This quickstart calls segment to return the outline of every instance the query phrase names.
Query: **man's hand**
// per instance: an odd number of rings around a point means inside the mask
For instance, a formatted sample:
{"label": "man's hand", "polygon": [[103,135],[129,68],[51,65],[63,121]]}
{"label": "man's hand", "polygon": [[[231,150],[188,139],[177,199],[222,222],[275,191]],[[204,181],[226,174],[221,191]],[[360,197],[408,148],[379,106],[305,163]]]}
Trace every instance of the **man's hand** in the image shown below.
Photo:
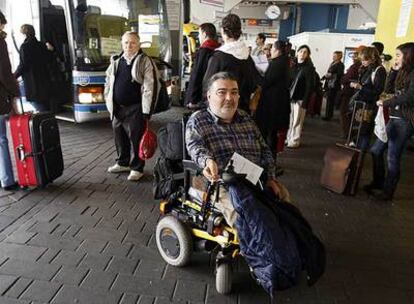
{"label": "man's hand", "polygon": [[377,106],[383,106],[383,100],[379,100],[376,102]]}
{"label": "man's hand", "polygon": [[271,188],[275,195],[279,197],[280,199],[281,193],[281,187],[277,181],[278,180],[273,179],[269,179],[267,182],[267,187]]}
{"label": "man's hand", "polygon": [[203,170],[203,175],[210,181],[215,181],[219,179],[218,171],[218,167],[216,162],[215,161],[211,159],[207,159],[205,168]]}

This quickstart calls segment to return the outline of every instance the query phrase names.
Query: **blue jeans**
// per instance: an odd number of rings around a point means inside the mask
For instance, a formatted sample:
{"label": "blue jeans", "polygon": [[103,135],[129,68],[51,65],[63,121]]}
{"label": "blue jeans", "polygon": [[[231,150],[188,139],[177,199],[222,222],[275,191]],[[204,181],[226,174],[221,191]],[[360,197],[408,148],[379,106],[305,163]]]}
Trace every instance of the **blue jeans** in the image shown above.
{"label": "blue jeans", "polygon": [[369,147],[371,139],[371,134],[367,135],[368,134],[363,134],[365,135],[360,135],[359,142],[358,140],[357,147],[363,152],[367,152],[369,149]]}
{"label": "blue jeans", "polygon": [[7,135],[6,123],[7,115],[0,115],[0,181],[2,187],[6,187],[15,184],[13,173],[12,165],[10,156]]}
{"label": "blue jeans", "polygon": [[[406,119],[397,119],[391,118],[386,127],[386,130],[389,142],[385,143],[377,139],[371,148],[370,151],[373,157],[373,183],[377,186],[383,188],[385,194],[392,196],[394,193],[400,177],[400,162],[403,151],[407,142],[414,133],[414,128]],[[388,170],[386,177],[385,172],[384,153],[388,146],[387,160]]]}

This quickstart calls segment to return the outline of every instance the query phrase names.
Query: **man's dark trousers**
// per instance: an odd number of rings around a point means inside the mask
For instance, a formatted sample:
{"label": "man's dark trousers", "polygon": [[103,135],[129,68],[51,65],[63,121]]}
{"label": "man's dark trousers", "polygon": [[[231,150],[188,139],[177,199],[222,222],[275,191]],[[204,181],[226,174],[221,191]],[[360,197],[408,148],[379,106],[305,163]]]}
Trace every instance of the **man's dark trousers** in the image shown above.
{"label": "man's dark trousers", "polygon": [[[116,105],[114,116],[112,123],[118,157],[117,162],[120,166],[129,166],[133,170],[143,172],[145,163],[145,161],[139,158],[139,143],[145,131],[145,124],[142,112],[141,105],[137,104],[138,105],[124,106]],[[131,157],[131,146],[132,148],[132,160]]]}

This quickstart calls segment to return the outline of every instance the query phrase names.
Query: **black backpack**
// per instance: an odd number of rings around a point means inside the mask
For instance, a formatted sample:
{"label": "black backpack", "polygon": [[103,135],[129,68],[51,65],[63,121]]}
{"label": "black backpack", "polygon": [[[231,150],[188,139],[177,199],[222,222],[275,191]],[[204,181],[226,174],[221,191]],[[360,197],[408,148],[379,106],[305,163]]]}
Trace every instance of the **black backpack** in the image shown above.
{"label": "black backpack", "polygon": [[157,160],[153,172],[154,177],[153,184],[153,194],[155,199],[167,199],[172,194],[180,190],[180,189],[184,184],[184,173],[182,161],[183,159],[183,138],[182,121],[171,122],[159,130],[157,134],[158,147],[160,148],[160,155]]}
{"label": "black backpack", "polygon": [[181,120],[176,122],[172,122],[168,123],[165,127],[161,128],[160,129],[157,134],[158,147],[160,148],[161,155],[166,158],[172,160],[183,160],[183,137],[182,124]]}
{"label": "black backpack", "polygon": [[153,174],[154,178],[153,183],[153,193],[154,199],[166,199],[172,194],[180,190],[180,188],[184,186],[184,177],[182,161],[176,161],[170,160],[160,156],[157,160],[153,170]]}
{"label": "black backpack", "polygon": [[165,81],[161,79],[159,79],[160,87],[160,91],[159,91],[155,106],[153,113],[154,114],[166,111],[170,109],[171,105],[171,99],[168,94]]}

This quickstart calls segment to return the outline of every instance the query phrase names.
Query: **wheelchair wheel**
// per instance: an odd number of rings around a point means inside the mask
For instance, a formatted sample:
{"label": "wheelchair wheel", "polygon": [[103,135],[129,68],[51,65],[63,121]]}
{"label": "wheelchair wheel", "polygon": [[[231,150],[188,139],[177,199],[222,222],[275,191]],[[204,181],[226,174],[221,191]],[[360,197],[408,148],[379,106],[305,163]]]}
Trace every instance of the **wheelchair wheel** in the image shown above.
{"label": "wheelchair wheel", "polygon": [[180,267],[181,266],[185,266],[190,260],[193,249],[192,237],[187,227],[183,223],[172,216],[166,216],[158,222],[156,229],[156,241],[158,249],[161,255],[166,262],[171,265]]}
{"label": "wheelchair wheel", "polygon": [[227,294],[231,292],[232,286],[232,268],[230,263],[228,262],[224,262],[220,264],[219,264],[216,269],[216,289],[218,293],[223,294]]}

